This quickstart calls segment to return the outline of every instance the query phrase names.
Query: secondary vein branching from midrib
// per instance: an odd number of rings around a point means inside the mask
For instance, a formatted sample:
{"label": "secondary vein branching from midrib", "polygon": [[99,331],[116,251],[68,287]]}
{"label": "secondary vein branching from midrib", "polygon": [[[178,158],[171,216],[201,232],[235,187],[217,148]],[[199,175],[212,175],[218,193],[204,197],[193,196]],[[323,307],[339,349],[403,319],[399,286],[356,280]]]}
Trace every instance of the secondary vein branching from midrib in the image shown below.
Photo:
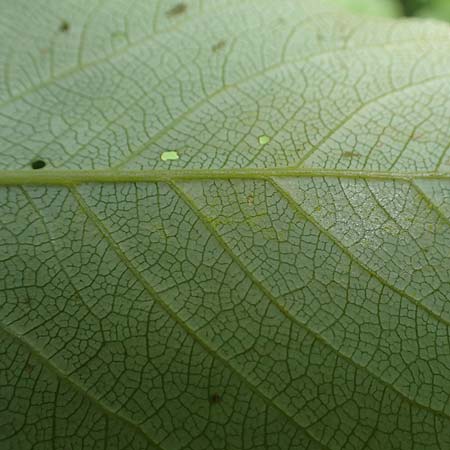
{"label": "secondary vein branching from midrib", "polygon": [[[318,341],[328,348],[329,348],[348,363],[361,370],[367,373],[381,384],[391,389],[407,402],[420,408],[442,416],[447,420],[450,419],[450,416],[444,412],[430,407],[410,398],[393,385],[390,384],[380,376],[354,360],[335,347],[317,332],[301,321],[277,300],[273,293],[250,271],[240,257],[234,253],[234,252],[212,224],[208,220],[194,202],[192,198],[188,196],[182,188],[174,184],[169,184],[172,189],[185,203],[189,207],[219,244],[243,272],[246,276],[258,289],[280,312],[285,318],[310,334]],[[373,276],[371,271],[355,258],[351,259],[350,253],[348,253],[349,258],[353,261],[365,271]],[[309,219],[304,211],[305,218],[323,234],[323,230],[318,227],[315,222]],[[392,290],[397,291],[391,286],[384,280],[380,279],[380,283]],[[275,190],[279,193],[280,188],[275,180],[271,180]],[[331,239],[331,235],[325,234],[335,245],[336,239]],[[429,309],[425,308],[425,311],[429,313]],[[450,323],[446,325],[450,326]]]}
{"label": "secondary vein branching from midrib", "polygon": [[172,309],[160,296],[160,295],[146,279],[141,274],[130,261],[120,246],[112,237],[106,227],[88,206],[81,195],[76,189],[72,188],[70,191],[80,209],[95,226],[101,235],[110,246],[125,266],[134,276],[148,293],[162,308],[173,321],[179,326],[212,357],[218,360],[241,380],[253,393],[261,398],[265,404],[271,406],[294,425],[302,429],[306,436],[313,441],[317,443],[325,450],[329,450],[319,439],[315,437],[309,429],[303,426],[293,417],[265,393],[247,379],[246,376],[235,367],[205,340],[196,334],[192,328],[180,319]]}

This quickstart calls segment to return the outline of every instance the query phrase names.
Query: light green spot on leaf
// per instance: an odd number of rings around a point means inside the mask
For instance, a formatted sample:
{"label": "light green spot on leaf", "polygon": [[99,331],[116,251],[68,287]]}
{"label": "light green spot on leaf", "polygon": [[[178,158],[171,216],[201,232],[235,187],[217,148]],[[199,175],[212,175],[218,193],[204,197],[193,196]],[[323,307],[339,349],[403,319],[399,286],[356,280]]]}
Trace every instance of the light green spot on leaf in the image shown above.
{"label": "light green spot on leaf", "polygon": [[174,151],[166,151],[161,154],[161,160],[164,161],[174,161],[179,159],[179,155],[178,152]]}
{"label": "light green spot on leaf", "polygon": [[266,135],[263,135],[258,138],[259,142],[261,145],[265,145],[269,143],[271,139],[270,138],[270,137]]}

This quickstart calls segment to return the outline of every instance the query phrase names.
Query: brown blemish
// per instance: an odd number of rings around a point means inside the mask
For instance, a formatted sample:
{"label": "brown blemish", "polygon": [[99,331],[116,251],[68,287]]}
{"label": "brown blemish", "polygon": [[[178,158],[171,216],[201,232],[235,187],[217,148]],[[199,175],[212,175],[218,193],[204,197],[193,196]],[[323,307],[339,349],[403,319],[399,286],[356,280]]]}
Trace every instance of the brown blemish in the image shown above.
{"label": "brown blemish", "polygon": [[215,393],[211,395],[210,399],[210,403],[213,404],[217,404],[221,402],[222,400],[221,396],[217,393]]}
{"label": "brown blemish", "polygon": [[345,152],[344,153],[343,151],[342,156],[346,158],[360,157],[361,155],[360,153],[349,151]]}
{"label": "brown blemish", "polygon": [[76,304],[81,304],[82,302],[81,296],[80,295],[78,291],[71,296],[71,300]]}
{"label": "brown blemish", "polygon": [[224,40],[219,41],[219,42],[212,46],[212,51],[215,53],[221,50],[225,47],[226,43]]}
{"label": "brown blemish", "polygon": [[185,3],[179,3],[173,7],[166,12],[167,17],[171,18],[182,15],[183,14],[187,11],[187,4]]}
{"label": "brown blemish", "polygon": [[247,202],[249,206],[253,206],[254,202],[254,196],[253,194],[249,194],[247,197]]}

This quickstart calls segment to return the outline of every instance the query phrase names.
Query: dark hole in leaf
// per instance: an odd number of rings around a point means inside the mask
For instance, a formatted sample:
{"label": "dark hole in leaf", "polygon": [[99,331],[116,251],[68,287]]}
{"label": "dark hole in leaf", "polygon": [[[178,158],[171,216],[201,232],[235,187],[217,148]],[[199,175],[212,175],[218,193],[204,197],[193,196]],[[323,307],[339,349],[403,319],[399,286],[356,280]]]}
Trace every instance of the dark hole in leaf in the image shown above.
{"label": "dark hole in leaf", "polygon": [[183,3],[179,3],[167,11],[166,14],[169,17],[175,17],[181,15],[185,13],[187,9],[187,4]]}
{"label": "dark hole in leaf", "polygon": [[70,30],[70,26],[69,22],[65,21],[62,21],[60,25],[59,30],[64,33],[68,32]]}
{"label": "dark hole in leaf", "polygon": [[32,169],[36,170],[44,168],[46,165],[46,163],[44,161],[40,160],[35,160],[37,161],[33,161],[31,164]]}

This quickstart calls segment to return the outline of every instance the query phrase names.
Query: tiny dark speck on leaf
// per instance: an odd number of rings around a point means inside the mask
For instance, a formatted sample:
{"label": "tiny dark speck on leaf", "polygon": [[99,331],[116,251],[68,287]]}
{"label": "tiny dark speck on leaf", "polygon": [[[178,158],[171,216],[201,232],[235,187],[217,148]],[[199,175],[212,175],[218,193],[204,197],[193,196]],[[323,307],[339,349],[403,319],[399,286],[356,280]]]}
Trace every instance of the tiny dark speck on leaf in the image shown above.
{"label": "tiny dark speck on leaf", "polygon": [[185,13],[187,9],[187,4],[185,3],[179,3],[173,7],[166,12],[166,15],[169,17],[175,17],[181,15]]}
{"label": "tiny dark speck on leaf", "polygon": [[65,20],[63,21],[62,21],[59,28],[60,32],[66,33],[67,32],[70,30],[70,23]]}
{"label": "tiny dark speck on leaf", "polygon": [[212,46],[212,50],[213,52],[217,52],[224,48],[226,43],[224,40],[219,41],[219,42]]}
{"label": "tiny dark speck on leaf", "polygon": [[36,170],[44,168],[46,165],[46,163],[44,161],[40,160],[36,160],[31,163],[31,165],[32,169]]}
{"label": "tiny dark speck on leaf", "polygon": [[213,404],[217,404],[221,402],[222,400],[221,396],[217,393],[215,393],[211,395],[210,399],[210,403]]}

